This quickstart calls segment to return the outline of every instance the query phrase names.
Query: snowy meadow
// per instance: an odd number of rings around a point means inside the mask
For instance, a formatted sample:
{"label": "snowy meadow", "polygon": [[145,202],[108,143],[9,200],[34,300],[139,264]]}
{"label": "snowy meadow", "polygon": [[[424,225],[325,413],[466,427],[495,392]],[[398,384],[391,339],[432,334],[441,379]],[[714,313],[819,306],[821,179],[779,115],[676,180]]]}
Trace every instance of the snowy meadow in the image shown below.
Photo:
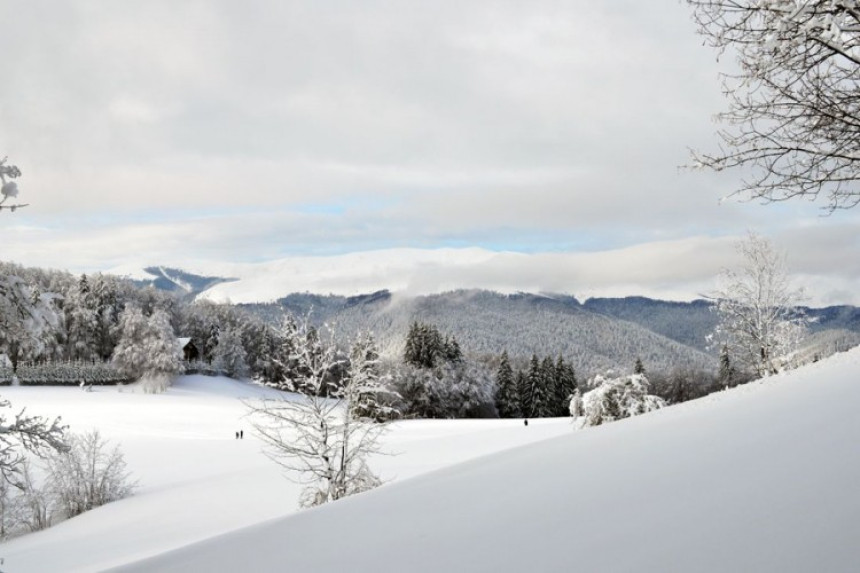
{"label": "snowy meadow", "polygon": [[[30,413],[48,416],[61,415],[72,431],[81,432],[97,428],[105,438],[121,446],[130,470],[139,485],[134,496],[107,505],[37,533],[17,538],[0,545],[7,571],[95,571],[141,559],[211,537],[296,512],[301,487],[286,477],[280,467],[264,455],[262,445],[248,429],[247,408],[242,399],[276,395],[280,392],[221,377],[183,376],[163,394],[147,394],[133,384],[126,387],[96,387],[86,393],[75,387],[6,387],[2,393],[17,408],[26,407]],[[470,420],[420,420],[395,423],[384,439],[384,448],[390,455],[380,456],[371,463],[385,481],[396,481],[499,450],[570,432],[569,419],[534,421],[525,433],[521,420],[488,421]],[[236,440],[235,431],[244,430],[244,439]]]}

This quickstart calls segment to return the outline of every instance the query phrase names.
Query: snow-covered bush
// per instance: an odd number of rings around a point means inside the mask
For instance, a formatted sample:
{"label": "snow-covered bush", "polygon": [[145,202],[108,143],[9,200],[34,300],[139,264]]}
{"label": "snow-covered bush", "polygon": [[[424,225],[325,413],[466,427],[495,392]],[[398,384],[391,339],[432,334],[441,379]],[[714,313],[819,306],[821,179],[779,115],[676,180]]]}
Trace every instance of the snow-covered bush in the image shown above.
{"label": "snow-covered bush", "polygon": [[598,375],[589,381],[590,390],[580,397],[577,392],[571,401],[570,410],[575,422],[582,427],[595,426],[644,413],[664,407],[667,403],[662,398],[649,394],[649,382],[643,374],[632,374],[615,378]]}

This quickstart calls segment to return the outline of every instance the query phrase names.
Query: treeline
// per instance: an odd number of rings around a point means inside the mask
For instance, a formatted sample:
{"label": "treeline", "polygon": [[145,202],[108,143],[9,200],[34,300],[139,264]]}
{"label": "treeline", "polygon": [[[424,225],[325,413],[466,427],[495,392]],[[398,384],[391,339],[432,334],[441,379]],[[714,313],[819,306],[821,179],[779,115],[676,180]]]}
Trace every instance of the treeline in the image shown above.
{"label": "treeline", "polygon": [[[24,268],[14,264],[0,263],[0,353],[8,358],[8,366],[0,366],[0,378],[7,380],[16,374],[37,384],[82,382],[94,384],[133,380],[146,374],[169,375],[185,370],[251,378],[271,384],[295,377],[292,343],[297,320],[289,316],[280,324],[272,324],[240,307],[206,302],[186,302],[175,294],[149,287],[139,288],[126,279],[100,274],[76,276],[66,272]],[[519,362],[509,359],[507,352],[497,355],[464,351],[458,338],[429,323],[412,320],[402,344],[402,355],[380,362],[381,373],[398,397],[392,407],[405,416],[430,417],[539,417],[567,415],[570,398],[580,385],[571,360],[559,353],[552,356],[533,353],[529,361]],[[652,392],[672,404],[744,381],[730,366],[723,365],[717,374],[690,366],[663,374],[649,372]],[[184,363],[178,343],[179,336],[190,338],[200,353],[193,364]],[[328,375],[336,382],[349,363],[348,357]],[[345,332],[338,339],[343,347],[354,333]]]}
{"label": "treeline", "polygon": [[555,361],[549,356],[539,359],[537,355],[532,355],[527,368],[514,371],[510,363],[506,350],[501,356],[496,378],[497,384],[496,403],[500,417],[520,417],[531,418],[564,416],[568,415],[569,402],[577,388],[577,379],[573,368],[560,355]]}
{"label": "treeline", "polygon": [[[97,274],[76,276],[66,272],[27,268],[8,263],[0,263],[0,354],[5,356],[5,372],[27,377],[35,369],[41,373],[56,371],[58,378],[76,378],[92,384],[115,376],[119,380],[134,379],[149,373],[174,373],[184,369],[178,336],[189,337],[199,351],[198,360],[210,370],[233,376],[268,378],[278,375],[274,352],[281,344],[279,329],[232,305],[183,301],[178,295],[150,287],[138,288],[129,280],[109,275]],[[110,362],[118,369],[111,374],[93,364]],[[63,363],[52,370],[39,365]]]}

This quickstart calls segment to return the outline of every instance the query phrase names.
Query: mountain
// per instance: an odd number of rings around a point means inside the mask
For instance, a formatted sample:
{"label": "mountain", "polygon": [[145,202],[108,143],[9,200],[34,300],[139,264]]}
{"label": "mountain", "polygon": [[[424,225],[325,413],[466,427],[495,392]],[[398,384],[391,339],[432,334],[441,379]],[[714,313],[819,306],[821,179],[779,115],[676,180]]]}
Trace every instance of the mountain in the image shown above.
{"label": "mountain", "polygon": [[717,317],[710,302],[703,300],[695,300],[691,302],[677,302],[657,300],[639,296],[620,298],[593,298],[586,301],[583,306],[590,311],[622,320],[629,321],[676,341],[700,350],[705,351],[707,346],[706,336],[713,331],[717,323]]}
{"label": "mountain", "polygon": [[[365,295],[346,296],[293,293],[275,303],[241,306],[276,325],[286,313],[309,317],[314,324],[334,324],[343,341],[360,330],[374,333],[385,356],[401,356],[408,327],[415,320],[434,324],[444,333],[455,337],[466,352],[475,355],[498,355],[506,349],[515,362],[522,362],[534,353],[539,355],[564,356],[584,377],[610,369],[628,369],[639,357],[650,372],[667,372],[677,369],[716,370],[715,355],[707,346],[707,337],[716,326],[717,318],[709,301],[676,302],[655,300],[643,297],[593,298],[582,303],[573,296],[523,293],[506,294],[479,290],[462,290],[423,296],[402,296],[384,290]],[[798,353],[799,360],[807,362],[860,344],[860,310],[853,307],[832,307],[823,309],[806,309],[812,320],[811,334]]]}
{"label": "mountain", "polygon": [[150,266],[144,268],[142,273],[127,275],[136,286],[152,286],[160,290],[177,293],[192,299],[216,285],[231,282],[237,279],[209,276],[203,276],[178,269],[159,266]]}
{"label": "mountain", "polygon": [[[474,249],[396,249],[371,253],[357,253],[332,257],[305,257],[251,265],[224,266],[217,274],[199,274],[167,267],[147,267],[141,272],[125,272],[138,282],[194,298],[240,302],[248,309],[276,324],[286,311],[299,316],[310,314],[313,322],[337,323],[342,340],[361,330],[373,332],[387,356],[399,356],[410,323],[415,320],[433,323],[447,334],[455,336],[467,352],[479,355],[497,355],[506,349],[515,360],[526,360],[531,354],[563,356],[586,376],[611,368],[628,369],[639,357],[651,373],[676,369],[715,369],[714,353],[707,347],[707,338],[718,321],[709,301],[666,301],[640,296],[617,298],[591,297],[582,302],[571,295],[526,293],[521,291],[470,289],[435,291],[449,285],[480,283],[479,277],[494,276],[498,284],[504,284],[518,255]],[[848,305],[805,310],[812,320],[811,336],[797,355],[806,362],[860,343],[860,309]],[[507,287],[521,279],[512,278]]]}
{"label": "mountain", "polygon": [[630,369],[639,357],[651,371],[667,371],[678,367],[714,370],[716,357],[635,323],[591,311],[574,297],[562,295],[507,294],[478,290],[460,290],[441,294],[407,297],[381,291],[368,295],[352,297],[293,294],[271,305],[242,305],[250,311],[275,323],[287,312],[301,316],[310,313],[311,322],[333,324],[341,337],[347,338],[359,331],[373,332],[384,355],[400,357],[408,328],[413,321],[432,323],[445,334],[454,336],[465,351],[473,355],[495,356],[506,350],[515,362],[523,362],[533,354],[554,356],[562,355],[581,375],[586,376],[609,369]]}

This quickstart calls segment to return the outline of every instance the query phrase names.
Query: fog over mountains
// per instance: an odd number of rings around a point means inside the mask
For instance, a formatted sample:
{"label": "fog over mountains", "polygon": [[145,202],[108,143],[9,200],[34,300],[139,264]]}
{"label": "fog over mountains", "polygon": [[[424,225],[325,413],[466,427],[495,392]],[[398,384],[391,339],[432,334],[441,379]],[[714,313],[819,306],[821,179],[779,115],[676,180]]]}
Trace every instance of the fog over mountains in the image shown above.
{"label": "fog over mountains", "polygon": [[[393,275],[380,265],[354,265],[345,271],[333,258],[320,258],[313,280],[302,282],[310,271],[285,264],[271,270],[271,275],[244,275],[240,278],[203,276],[181,270],[154,266],[129,274],[139,284],[147,284],[200,300],[234,302],[276,325],[286,313],[309,316],[313,322],[333,324],[344,341],[360,330],[373,332],[386,356],[399,357],[410,323],[417,320],[436,325],[442,332],[456,337],[465,351],[474,356],[495,356],[506,350],[515,361],[523,361],[533,354],[563,356],[584,376],[610,369],[629,369],[639,357],[650,371],[669,371],[677,369],[716,369],[716,358],[706,339],[717,322],[708,300],[666,301],[640,296],[578,298],[570,295],[458,287],[452,272],[441,275],[448,278],[437,281],[431,291],[451,286],[448,291],[423,294],[409,289],[381,288],[370,292],[356,289],[382,286],[389,280],[401,287],[430,268],[453,268],[443,261],[444,252],[430,251],[438,260],[408,259],[411,251],[403,250]],[[809,337],[801,353],[806,360],[860,343],[860,310],[850,305],[806,310],[812,320]],[[475,249],[469,261],[459,257],[456,262],[465,270],[472,264],[489,264],[487,252]],[[358,277],[355,285],[343,282],[347,276]],[[404,270],[410,268],[417,274],[410,275]]]}
{"label": "fog over mountains", "polygon": [[[410,248],[376,250],[328,256],[297,256],[257,263],[192,263],[180,265],[187,274],[178,281],[183,285],[194,284],[201,297],[218,302],[247,303],[273,302],[291,293],[300,292],[352,296],[386,290],[400,294],[427,295],[462,289],[482,289],[509,294],[520,292],[547,292],[572,294],[582,299],[594,297],[639,295],[668,300],[692,300],[712,288],[713,278],[722,266],[731,262],[709,245],[691,241],[680,245],[673,243],[669,257],[655,246],[638,247],[593,253],[534,253],[500,252],[479,248],[416,249]],[[112,273],[142,280],[165,279],[160,266],[126,265],[113,269]],[[210,277],[230,277],[235,280],[206,284]],[[188,274],[199,275],[200,282],[192,281]]]}

